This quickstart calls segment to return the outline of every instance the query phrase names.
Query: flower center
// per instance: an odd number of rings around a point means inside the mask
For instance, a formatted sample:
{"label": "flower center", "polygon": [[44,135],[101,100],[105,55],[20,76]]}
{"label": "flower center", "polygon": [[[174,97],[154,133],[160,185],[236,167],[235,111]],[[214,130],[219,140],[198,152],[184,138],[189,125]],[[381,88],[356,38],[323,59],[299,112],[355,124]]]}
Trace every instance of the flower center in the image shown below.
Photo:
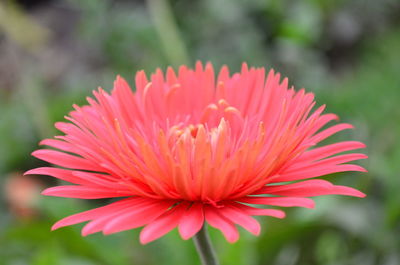
{"label": "flower center", "polygon": [[171,132],[177,137],[179,138],[183,134],[188,131],[189,131],[191,136],[194,138],[196,138],[200,124],[199,125],[195,125],[191,124],[185,127],[178,126],[174,126],[171,128]]}

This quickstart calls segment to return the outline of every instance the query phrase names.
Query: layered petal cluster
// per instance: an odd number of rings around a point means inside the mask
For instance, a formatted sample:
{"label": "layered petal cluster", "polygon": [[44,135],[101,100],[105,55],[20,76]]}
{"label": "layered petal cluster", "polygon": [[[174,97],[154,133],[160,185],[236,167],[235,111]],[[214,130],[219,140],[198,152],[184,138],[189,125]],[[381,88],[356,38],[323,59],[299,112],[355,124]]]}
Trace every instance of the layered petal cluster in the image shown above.
{"label": "layered petal cluster", "polygon": [[333,114],[323,114],[325,106],[315,107],[314,94],[288,87],[288,81],[272,70],[266,75],[264,68],[248,68],[245,63],[239,73],[230,74],[226,65],[215,75],[212,65],[197,63],[194,70],[182,65],[177,72],[170,68],[164,73],[159,69],[148,79],[143,71],[136,73],[135,93],[124,79],[117,77],[112,92],[108,93],[101,89],[93,92],[95,98],[87,98],[88,105],[74,108],[64,122],[56,123],[56,128],[64,134],[40,143],[53,148],[35,151],[32,155],[59,167],[44,167],[31,170],[26,174],[48,175],[74,184],[49,188],[42,193],[46,195],[86,199],[119,198],[116,202],[94,209],[67,217],[56,223],[52,229],[89,221],[82,230],[83,235],[99,232],[109,234],[144,226],[140,235],[141,242],[145,244],[162,236],[177,227],[183,239],[188,239],[197,233],[205,222],[221,231],[229,242],[235,242],[239,236],[237,224],[257,236],[260,232],[260,225],[253,216],[261,215],[284,218],[284,211],[269,206],[314,208],[314,201],[308,197],[331,194],[336,194],[363,197],[363,193],[349,187],[334,185],[327,181],[314,178],[332,173],[350,171],[366,171],[361,167],[348,162],[366,158],[364,154],[347,152],[365,147],[363,143],[354,141],[340,142],[316,147],[319,142],[340,131],[353,127],[349,124],[341,123],[330,126],[325,126],[338,117]]}

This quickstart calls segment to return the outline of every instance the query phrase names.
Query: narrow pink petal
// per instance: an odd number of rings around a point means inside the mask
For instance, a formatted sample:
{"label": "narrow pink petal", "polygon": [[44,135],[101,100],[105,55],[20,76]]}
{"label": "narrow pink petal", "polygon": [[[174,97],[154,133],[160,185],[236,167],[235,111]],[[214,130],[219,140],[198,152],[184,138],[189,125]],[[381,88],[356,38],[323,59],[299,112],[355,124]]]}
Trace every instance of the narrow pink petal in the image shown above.
{"label": "narrow pink petal", "polygon": [[98,216],[90,222],[85,225],[82,230],[81,234],[84,236],[102,231],[107,224],[112,221],[116,218],[132,211],[138,210],[143,204],[148,203],[151,201],[155,203],[158,201],[137,197],[134,203],[130,203],[130,204],[123,207],[115,208],[114,210],[100,216]]}
{"label": "narrow pink petal", "polygon": [[310,139],[313,142],[317,143],[329,137],[334,134],[343,130],[350,129],[351,129],[354,127],[350,124],[346,124],[342,123],[344,124],[339,124],[335,125],[316,134]]}
{"label": "narrow pink petal", "polygon": [[104,174],[100,174],[96,173],[79,171],[73,171],[72,174],[74,177],[83,180],[80,182],[84,182],[83,185],[91,186],[95,186],[100,188],[104,188],[123,191],[129,191],[128,185],[119,181],[118,182],[119,178],[112,176]]}
{"label": "narrow pink petal", "polygon": [[117,182],[112,176],[108,175],[89,172],[80,171],[76,171],[58,168],[48,167],[42,167],[40,168],[33,169],[23,173],[26,175],[32,174],[33,175],[46,175],[54,177],[71,183],[86,186],[100,187],[110,189],[114,189],[128,191],[127,185],[122,185],[121,182]]}
{"label": "narrow pink petal", "polygon": [[130,198],[128,199],[124,199],[110,204],[105,206],[93,209],[87,211],[72,215],[62,219],[56,223],[52,226],[52,230],[58,229],[58,228],[75,224],[95,219],[102,216],[107,215],[116,211],[119,209],[124,208],[128,206],[136,203],[137,199],[138,198]]}
{"label": "narrow pink petal", "polygon": [[84,184],[81,179],[80,179],[76,177],[71,173],[74,171],[64,169],[48,167],[39,167],[41,168],[36,168],[28,171],[23,174],[28,175],[45,175],[50,176],[69,182],[76,184]]}
{"label": "narrow pink petal", "polygon": [[285,168],[284,173],[288,173],[289,174],[292,172],[296,172],[296,171],[313,169],[322,168],[327,168],[332,167],[355,160],[364,159],[368,158],[369,157],[364,154],[358,153],[353,153],[349,154],[346,154],[334,156],[310,163],[309,161],[305,162],[301,162],[301,159],[299,162],[292,165],[286,169]]}
{"label": "narrow pink petal", "polygon": [[53,150],[37,150],[32,153],[32,155],[40,159],[50,163],[58,165],[63,167],[70,168],[85,170],[90,170],[97,171],[102,169],[97,165],[83,158],[76,156]]}
{"label": "narrow pink petal", "polygon": [[359,191],[349,187],[334,185],[327,181],[323,180],[309,180],[291,184],[266,186],[253,194],[268,194],[286,196],[305,197],[309,197],[332,194],[353,196],[358,197],[365,197],[365,194]]}
{"label": "narrow pink petal", "polygon": [[221,214],[222,215],[233,223],[240,225],[251,233],[257,236],[260,234],[261,229],[260,225],[258,221],[247,214],[243,211],[237,208],[228,205],[218,210]]}
{"label": "narrow pink petal", "polygon": [[104,188],[98,188],[83,186],[79,186],[71,185],[69,186],[58,186],[45,189],[42,193],[42,195],[53,196],[73,198],[88,199],[93,199],[108,198],[117,197],[132,196],[133,194],[128,191],[108,190]]}
{"label": "narrow pink petal", "polygon": [[162,215],[156,219],[143,228],[140,234],[140,241],[142,244],[146,244],[159,238],[169,232],[173,229],[178,226],[180,221],[188,206],[188,203],[180,203],[180,204]]}
{"label": "narrow pink petal", "polygon": [[368,157],[367,155],[360,153],[349,153],[351,154],[347,154],[339,155],[331,157],[315,162],[316,167],[317,166],[321,164],[329,165],[330,164],[336,165],[346,163],[351,161],[363,159],[367,159]]}
{"label": "narrow pink petal", "polygon": [[313,161],[322,159],[338,153],[367,147],[366,146],[366,145],[360,142],[354,141],[349,141],[345,142],[342,142],[328,145],[316,148],[306,152],[302,155],[298,159],[303,162],[306,161]]}
{"label": "narrow pink petal", "polygon": [[203,205],[202,203],[198,203],[196,202],[186,211],[181,220],[178,227],[181,236],[185,241],[193,236],[200,230],[204,223],[204,216]]}
{"label": "narrow pink petal", "polygon": [[86,236],[95,233],[102,231],[106,225],[116,217],[120,215],[131,211],[135,209],[137,207],[134,205],[130,205],[126,207],[121,209],[114,210],[113,212],[109,212],[108,214],[101,216],[87,223],[83,228],[81,232],[82,236]]}
{"label": "narrow pink petal", "polygon": [[252,204],[259,204],[276,206],[287,207],[299,207],[312,208],[316,207],[314,201],[308,198],[294,197],[245,197],[237,200],[240,202]]}
{"label": "narrow pink petal", "polygon": [[208,223],[213,227],[219,229],[227,240],[228,242],[232,243],[236,242],[239,238],[239,233],[237,229],[233,223],[224,217],[219,214],[217,209],[211,206],[207,206],[209,207],[205,207],[205,218]]}
{"label": "narrow pink petal", "polygon": [[[366,194],[356,189],[350,187],[338,185],[333,185],[333,186],[329,192],[330,193],[325,193],[328,194],[330,194],[335,195],[335,194],[339,195],[343,195],[357,197],[363,198],[366,197]],[[317,192],[316,195],[308,195],[311,196],[319,196]],[[324,194],[322,194],[320,195],[326,195]]]}
{"label": "narrow pink petal", "polygon": [[250,206],[234,202],[236,203],[232,203],[232,207],[233,206],[242,210],[243,211],[247,214],[253,216],[270,216],[281,219],[285,217],[285,212],[281,210],[273,209],[264,209],[252,207]]}
{"label": "narrow pink petal", "polygon": [[150,200],[144,203],[133,209],[117,216],[112,220],[105,225],[102,232],[106,235],[123,231],[143,226],[150,223],[157,218],[166,212],[175,202],[173,201],[158,201]]}
{"label": "narrow pink petal", "polygon": [[74,146],[67,142],[59,140],[53,139],[44,139],[46,140],[42,140],[39,144],[41,145],[45,145],[53,147],[59,149],[63,151],[74,153],[76,152],[76,148]]}
{"label": "narrow pink petal", "polygon": [[300,170],[288,173],[285,172],[281,173],[279,177],[275,178],[273,182],[280,182],[293,181],[297,180],[306,179],[322,176],[335,173],[350,171],[354,171],[367,172],[367,170],[362,167],[357,165],[347,164],[343,164],[341,165],[335,165],[328,167],[325,166],[305,169],[306,170],[300,169]]}

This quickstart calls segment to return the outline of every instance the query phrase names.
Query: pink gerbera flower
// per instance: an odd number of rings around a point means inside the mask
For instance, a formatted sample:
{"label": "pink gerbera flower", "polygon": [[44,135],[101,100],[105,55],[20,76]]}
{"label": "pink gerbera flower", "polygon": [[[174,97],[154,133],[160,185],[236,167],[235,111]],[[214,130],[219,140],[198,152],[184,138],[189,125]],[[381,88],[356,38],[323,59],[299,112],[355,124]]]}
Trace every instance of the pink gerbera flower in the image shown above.
{"label": "pink gerbera flower", "polygon": [[323,114],[325,105],[313,110],[315,104],[313,94],[288,88],[288,80],[271,70],[266,77],[264,68],[249,68],[244,64],[240,73],[229,74],[228,67],[223,66],[215,80],[213,65],[197,63],[195,70],[181,66],[177,74],[169,67],[165,75],[159,69],[148,80],[143,70],[136,74],[136,92],[132,91],[124,79],[117,77],[112,92],[108,93],[101,89],[94,91],[94,99],[88,98],[88,105],[82,107],[74,106],[74,110],[65,118],[70,122],[57,122],[56,127],[66,135],[43,140],[41,144],[56,148],[34,151],[33,156],[63,168],[48,167],[36,168],[26,173],[48,175],[75,184],[49,188],[43,191],[44,195],[85,199],[122,198],[105,206],[66,217],[54,225],[53,229],[88,221],[82,231],[83,236],[97,232],[109,234],[144,226],[140,236],[141,243],[145,244],[162,236],[177,227],[183,239],[192,238],[206,223],[222,231],[228,242],[235,242],[239,236],[236,224],[256,235],[260,234],[260,224],[252,216],[263,215],[282,218],[286,215],[281,210],[263,208],[272,206],[289,207],[295,206],[313,208],[315,203],[308,197],[331,194],[365,197],[363,193],[349,187],[334,185],[327,181],[313,178],[333,173],[349,171],[366,171],[361,167],[347,162],[367,158],[363,153],[340,153],[365,147],[362,142],[348,141],[316,147],[319,142],[342,130],[352,128],[350,124],[341,123],[324,129],[327,123],[338,118],[333,114]]}

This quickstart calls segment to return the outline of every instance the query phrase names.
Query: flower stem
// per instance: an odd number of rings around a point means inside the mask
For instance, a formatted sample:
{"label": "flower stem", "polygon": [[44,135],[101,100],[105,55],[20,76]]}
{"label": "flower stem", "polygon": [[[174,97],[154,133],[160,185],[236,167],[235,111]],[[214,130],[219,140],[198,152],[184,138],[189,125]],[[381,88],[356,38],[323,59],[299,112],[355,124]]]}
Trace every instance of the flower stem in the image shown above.
{"label": "flower stem", "polygon": [[204,224],[202,228],[193,238],[197,251],[201,259],[203,265],[219,265],[219,263],[216,257],[216,255],[207,232],[207,228],[205,224]]}
{"label": "flower stem", "polygon": [[156,30],[158,34],[166,56],[172,65],[177,66],[190,63],[189,55],[187,50],[183,39],[181,35],[174,16],[169,0],[147,0],[147,4],[149,12],[154,24]]}

